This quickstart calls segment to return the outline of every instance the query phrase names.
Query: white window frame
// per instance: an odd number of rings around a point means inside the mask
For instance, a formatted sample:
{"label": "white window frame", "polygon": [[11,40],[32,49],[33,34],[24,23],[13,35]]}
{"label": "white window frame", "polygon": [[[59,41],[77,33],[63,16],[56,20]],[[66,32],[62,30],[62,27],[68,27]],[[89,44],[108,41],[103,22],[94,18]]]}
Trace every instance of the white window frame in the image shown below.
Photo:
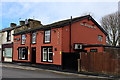
{"label": "white window frame", "polygon": [[19,54],[18,58],[21,60],[26,60],[25,57],[25,55],[23,55],[23,49],[26,49],[22,47],[23,48],[18,48],[18,52]]}
{"label": "white window frame", "polygon": [[49,59],[49,54],[52,54],[53,56],[53,52],[52,51],[51,53],[49,49],[53,49],[52,48],[48,48],[48,57],[48,62],[50,62],[54,61]]}
{"label": "white window frame", "polygon": [[[45,62],[53,62],[53,61],[53,57],[52,60],[50,60],[50,57],[49,59],[51,53],[52,55],[52,57],[54,56],[53,55],[52,47],[42,47],[42,61]],[[50,48],[51,50],[52,52],[50,52]]]}
{"label": "white window frame", "polygon": [[7,41],[11,41],[11,31],[7,31]]}
{"label": "white window frame", "polygon": [[32,33],[32,44],[35,44],[36,42],[36,32]]}
{"label": "white window frame", "polygon": [[98,35],[98,41],[102,41],[101,42],[103,41],[103,36],[102,35]]}
{"label": "white window frame", "polygon": [[25,44],[26,42],[26,35],[24,34],[22,35],[20,36],[22,36],[21,43],[21,44]]}
{"label": "white window frame", "polygon": [[[42,55],[43,53],[43,61],[47,61],[47,48],[42,48],[43,50]],[[45,57],[45,53],[46,55],[46,60]],[[46,53],[45,51],[46,49]]]}
{"label": "white window frame", "polygon": [[[50,43],[51,33],[51,32],[52,31],[49,30],[45,31],[44,40],[45,43]],[[49,38],[49,40],[46,39]],[[48,32],[48,33],[47,34],[47,32]]]}

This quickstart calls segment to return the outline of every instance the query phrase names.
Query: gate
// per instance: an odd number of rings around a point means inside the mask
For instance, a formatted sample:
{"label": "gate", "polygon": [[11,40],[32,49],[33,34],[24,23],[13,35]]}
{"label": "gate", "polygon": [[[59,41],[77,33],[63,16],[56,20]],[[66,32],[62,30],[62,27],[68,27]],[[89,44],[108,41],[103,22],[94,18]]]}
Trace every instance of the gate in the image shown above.
{"label": "gate", "polygon": [[80,54],[78,53],[62,53],[62,61],[63,69],[66,70],[73,71],[77,71],[78,69],[78,59],[80,58]]}

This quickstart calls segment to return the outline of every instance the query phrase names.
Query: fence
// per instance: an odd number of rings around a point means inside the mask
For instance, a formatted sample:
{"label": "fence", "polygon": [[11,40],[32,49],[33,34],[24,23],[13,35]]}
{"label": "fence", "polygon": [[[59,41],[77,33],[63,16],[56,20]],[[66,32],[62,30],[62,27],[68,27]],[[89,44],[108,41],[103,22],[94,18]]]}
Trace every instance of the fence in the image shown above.
{"label": "fence", "polygon": [[[81,53],[81,60],[79,64],[80,64],[79,67],[80,71],[87,72],[103,73],[112,74],[120,74],[120,53],[119,49],[114,50],[112,49],[105,49],[106,51],[102,53],[90,52],[92,53]],[[112,53],[113,52],[115,53]]]}

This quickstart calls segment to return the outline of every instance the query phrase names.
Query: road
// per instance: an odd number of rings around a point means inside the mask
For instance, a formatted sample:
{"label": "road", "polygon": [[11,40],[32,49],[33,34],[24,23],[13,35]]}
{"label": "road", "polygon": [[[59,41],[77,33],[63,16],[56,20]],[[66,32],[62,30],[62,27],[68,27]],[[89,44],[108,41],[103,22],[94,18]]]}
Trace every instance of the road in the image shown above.
{"label": "road", "polygon": [[[6,68],[2,68],[2,77],[5,78],[79,78],[81,77],[70,75],[68,75],[56,73],[47,71],[38,71],[24,70],[20,69]],[[83,80],[87,80],[85,79],[80,79]]]}
{"label": "road", "polygon": [[95,79],[91,78],[85,78],[78,76],[74,75],[70,75],[58,73],[47,71],[42,70],[38,71],[28,70],[19,69],[11,68],[8,67],[8,68],[3,67],[2,70],[2,77],[3,79],[1,80],[25,80],[23,79],[27,80],[25,79],[32,80],[41,80],[41,78],[44,80],[44,79],[48,80],[52,79],[50,80],[56,80],[57,77],[57,80],[60,80],[58,79],[63,80],[109,80],[107,79],[100,79],[96,78],[98,79],[93,78]]}

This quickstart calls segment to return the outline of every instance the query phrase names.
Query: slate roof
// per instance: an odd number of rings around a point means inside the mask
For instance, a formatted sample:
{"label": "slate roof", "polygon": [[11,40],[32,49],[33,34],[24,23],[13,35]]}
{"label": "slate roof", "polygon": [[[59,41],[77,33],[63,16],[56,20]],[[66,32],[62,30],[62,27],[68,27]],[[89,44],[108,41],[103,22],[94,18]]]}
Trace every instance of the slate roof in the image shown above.
{"label": "slate roof", "polygon": [[10,27],[2,29],[2,32],[12,30],[15,28],[13,27]]}
{"label": "slate roof", "polygon": [[86,16],[77,17],[72,19],[73,20],[69,19],[64,20],[56,22],[55,22],[51,24],[41,26],[34,29],[30,29],[24,30],[14,34],[14,35],[18,35],[27,33],[37,31],[41,31],[51,29],[63,27],[67,25],[70,25],[72,23],[77,22],[84,19],[89,18],[93,21],[95,25],[97,25],[100,30],[106,35],[107,35],[106,31],[93,19],[90,15],[86,15]]}

